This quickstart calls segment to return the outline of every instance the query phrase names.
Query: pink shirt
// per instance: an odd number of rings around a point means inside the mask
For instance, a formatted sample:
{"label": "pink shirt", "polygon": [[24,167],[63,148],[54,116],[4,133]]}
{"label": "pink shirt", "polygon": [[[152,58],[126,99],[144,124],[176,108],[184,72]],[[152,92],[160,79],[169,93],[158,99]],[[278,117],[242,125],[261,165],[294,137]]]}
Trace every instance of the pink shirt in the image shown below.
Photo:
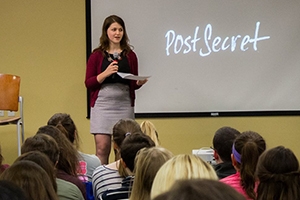
{"label": "pink shirt", "polygon": [[[235,189],[240,193],[248,200],[252,200],[246,193],[241,184],[241,181],[240,172],[236,172],[235,174],[228,176],[222,179],[220,179],[220,181],[228,185],[229,185]],[[255,190],[256,192],[257,186],[257,185],[256,183]]]}

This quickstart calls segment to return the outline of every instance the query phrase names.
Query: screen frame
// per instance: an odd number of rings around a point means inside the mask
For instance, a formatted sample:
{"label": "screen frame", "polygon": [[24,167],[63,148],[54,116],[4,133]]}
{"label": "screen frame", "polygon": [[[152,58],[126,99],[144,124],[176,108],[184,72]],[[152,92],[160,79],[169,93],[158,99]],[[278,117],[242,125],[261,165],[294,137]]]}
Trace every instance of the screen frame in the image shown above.
{"label": "screen frame", "polygon": [[[289,110],[279,111],[274,110],[270,111],[243,111],[221,112],[159,112],[139,113],[135,113],[135,117],[138,118],[173,118],[196,117],[248,117],[271,116],[300,116],[300,110]],[[91,18],[91,0],[85,0],[85,6],[86,16],[85,14],[86,20],[86,63],[92,51],[92,45]],[[87,114],[86,118],[89,119],[90,117],[90,101],[88,89],[86,93],[87,95]]]}

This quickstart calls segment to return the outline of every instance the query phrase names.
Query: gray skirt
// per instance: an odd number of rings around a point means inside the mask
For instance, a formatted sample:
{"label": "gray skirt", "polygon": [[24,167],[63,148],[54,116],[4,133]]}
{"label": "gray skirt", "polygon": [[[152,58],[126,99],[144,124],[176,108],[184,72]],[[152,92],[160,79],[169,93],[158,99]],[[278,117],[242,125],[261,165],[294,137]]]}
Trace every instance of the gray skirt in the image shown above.
{"label": "gray skirt", "polygon": [[122,84],[117,83],[113,84],[103,84],[98,94],[98,97],[95,103],[94,107],[91,108],[90,125],[90,132],[93,134],[112,134],[112,129],[115,123],[121,119],[129,118],[134,119],[134,107],[131,106],[131,101],[130,97],[129,86]]}

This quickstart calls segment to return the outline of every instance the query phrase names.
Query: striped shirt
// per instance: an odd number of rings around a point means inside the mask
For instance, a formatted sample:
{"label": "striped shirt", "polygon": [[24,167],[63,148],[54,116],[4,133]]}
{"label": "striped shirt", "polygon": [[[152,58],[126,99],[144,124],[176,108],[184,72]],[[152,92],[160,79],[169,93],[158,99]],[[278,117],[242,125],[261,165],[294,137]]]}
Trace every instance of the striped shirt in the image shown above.
{"label": "striped shirt", "polygon": [[104,192],[101,196],[100,200],[128,200],[130,196],[131,190],[133,184],[134,178],[133,176],[129,176],[125,178],[124,178],[122,182],[122,186],[120,188],[114,189],[110,189]]}
{"label": "striped shirt", "polygon": [[97,197],[97,199],[100,199],[101,195],[106,191],[109,189],[114,189],[119,188],[122,186],[122,182],[123,178],[119,173],[118,170],[112,169],[109,168],[104,165],[101,165],[94,170],[92,177],[92,183],[93,187],[94,197]]}

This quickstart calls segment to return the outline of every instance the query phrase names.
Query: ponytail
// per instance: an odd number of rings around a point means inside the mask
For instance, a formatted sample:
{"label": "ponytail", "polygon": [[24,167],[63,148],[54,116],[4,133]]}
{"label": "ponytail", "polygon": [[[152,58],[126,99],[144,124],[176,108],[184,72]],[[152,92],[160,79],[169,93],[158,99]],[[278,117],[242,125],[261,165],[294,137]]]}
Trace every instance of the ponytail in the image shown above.
{"label": "ponytail", "polygon": [[254,191],[256,179],[255,181],[255,172],[258,159],[260,155],[257,145],[255,142],[247,142],[242,149],[241,158],[242,156],[242,161],[240,170],[241,178],[241,184],[243,188],[251,199],[255,199],[256,197],[255,191]]}
{"label": "ponytail", "polygon": [[264,151],[266,148],[265,140],[257,133],[252,131],[248,131],[241,134],[241,135],[237,137],[234,143],[235,150],[241,155],[241,161],[237,166],[240,170],[241,181],[241,185],[245,191],[248,196],[252,199],[256,199],[256,191],[255,193],[256,180],[255,175],[256,167],[259,157]]}

